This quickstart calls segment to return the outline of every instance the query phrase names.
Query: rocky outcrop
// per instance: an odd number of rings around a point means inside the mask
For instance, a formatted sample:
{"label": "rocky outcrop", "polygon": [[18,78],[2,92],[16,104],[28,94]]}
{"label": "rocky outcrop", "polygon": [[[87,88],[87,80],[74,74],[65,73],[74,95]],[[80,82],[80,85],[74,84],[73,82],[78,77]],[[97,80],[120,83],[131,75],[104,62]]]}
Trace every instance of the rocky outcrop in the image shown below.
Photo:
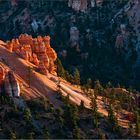
{"label": "rocky outcrop", "polygon": [[14,7],[18,5],[17,0],[11,0],[11,6]]}
{"label": "rocky outcrop", "polygon": [[77,51],[81,51],[79,49],[79,31],[77,27],[71,27],[70,30],[70,47],[73,47],[71,48],[75,47]]}
{"label": "rocky outcrop", "polygon": [[69,0],[68,5],[68,6],[73,8],[74,10],[79,11],[85,11],[87,8],[87,0]]}
{"label": "rocky outcrop", "polygon": [[6,95],[12,97],[16,97],[20,96],[20,89],[18,81],[17,81],[15,76],[13,72],[12,71],[8,71],[4,70],[2,66],[0,66],[0,95]]}
{"label": "rocky outcrop", "polygon": [[130,0],[129,4],[128,2],[129,8],[126,12],[127,16],[128,16],[130,25],[132,26],[135,33],[136,33],[137,39],[136,46],[136,50],[140,52],[139,49],[140,51],[140,17],[139,19],[140,15],[140,0]]}
{"label": "rocky outcrop", "polygon": [[130,34],[131,33],[127,32],[123,34],[122,33],[120,34],[116,37],[116,40],[115,44],[116,48],[121,49],[128,50],[129,42],[130,38]]}
{"label": "rocky outcrop", "polygon": [[7,48],[10,52],[14,52],[18,54],[19,56],[28,61],[34,64],[39,68],[40,72],[46,75],[47,75],[48,71],[49,72],[52,74],[56,75],[56,69],[54,63],[57,57],[57,55],[55,51],[51,48],[50,43],[50,37],[48,36],[43,37],[39,36],[36,38],[32,38],[32,36],[25,34],[21,34],[18,39],[13,39],[9,42],[7,42]]}
{"label": "rocky outcrop", "polygon": [[[117,35],[115,44],[116,48],[122,50],[122,49],[126,51],[131,51],[132,48],[130,48],[130,43],[132,42],[132,38],[133,36],[130,30],[126,25],[128,24],[126,23],[121,22],[118,18],[118,20],[120,23],[119,22],[119,27],[117,28],[118,30],[118,35]],[[123,15],[122,15],[119,17],[123,17]]]}
{"label": "rocky outcrop", "polygon": [[90,5],[90,7],[93,7],[102,5],[103,1],[104,0],[89,0],[91,1],[85,0],[69,0],[68,2],[68,6],[73,8],[75,11],[79,11],[84,12],[88,9],[88,5]]}

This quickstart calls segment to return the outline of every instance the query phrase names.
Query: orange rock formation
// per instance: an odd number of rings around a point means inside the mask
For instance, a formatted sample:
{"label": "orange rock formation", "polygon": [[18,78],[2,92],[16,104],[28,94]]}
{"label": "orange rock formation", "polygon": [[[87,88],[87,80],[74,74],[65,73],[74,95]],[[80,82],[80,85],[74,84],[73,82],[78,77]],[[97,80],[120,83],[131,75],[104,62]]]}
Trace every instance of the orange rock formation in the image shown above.
{"label": "orange rock formation", "polygon": [[39,36],[36,38],[32,38],[32,36],[25,34],[21,34],[18,39],[13,39],[9,42],[7,44],[7,49],[11,52],[15,52],[21,57],[30,62],[34,64],[39,67],[40,72],[46,75],[47,75],[48,71],[49,72],[53,74],[56,75],[56,69],[54,63],[57,57],[57,55],[53,48],[51,48],[50,43],[50,37],[48,36],[43,37]]}

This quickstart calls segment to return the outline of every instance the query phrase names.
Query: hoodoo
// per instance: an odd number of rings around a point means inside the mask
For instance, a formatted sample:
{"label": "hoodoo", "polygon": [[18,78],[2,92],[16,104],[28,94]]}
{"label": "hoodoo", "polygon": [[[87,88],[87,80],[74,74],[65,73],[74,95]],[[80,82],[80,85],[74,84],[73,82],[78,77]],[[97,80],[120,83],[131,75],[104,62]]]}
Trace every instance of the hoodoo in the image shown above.
{"label": "hoodoo", "polygon": [[4,70],[4,69],[1,65],[0,67],[0,94],[4,94],[11,97],[16,97],[20,96],[20,89],[18,81],[17,81],[15,76],[13,72],[12,71],[8,71]]}
{"label": "hoodoo", "polygon": [[56,69],[54,63],[57,57],[57,55],[53,48],[51,48],[50,43],[50,37],[48,36],[43,37],[39,36],[36,38],[31,38],[33,37],[27,34],[21,34],[18,39],[13,39],[9,42],[7,42],[7,46],[6,47],[10,52],[14,52],[18,54],[19,56],[28,61],[36,65],[40,71],[42,73],[46,75],[47,75],[48,71],[49,72],[52,74],[56,75]]}

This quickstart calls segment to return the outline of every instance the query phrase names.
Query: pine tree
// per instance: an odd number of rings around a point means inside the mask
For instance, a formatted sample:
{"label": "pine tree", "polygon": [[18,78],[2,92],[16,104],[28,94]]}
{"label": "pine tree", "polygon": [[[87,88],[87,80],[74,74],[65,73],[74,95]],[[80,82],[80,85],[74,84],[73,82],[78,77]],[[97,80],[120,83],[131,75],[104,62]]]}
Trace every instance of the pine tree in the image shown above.
{"label": "pine tree", "polygon": [[73,139],[80,139],[80,130],[76,125],[75,128],[73,130]]}
{"label": "pine tree", "polygon": [[63,136],[63,130],[64,124],[64,120],[62,116],[62,110],[61,109],[57,109],[56,112],[57,113],[56,116],[56,121],[58,124],[57,132],[57,136],[58,138],[62,138]]}
{"label": "pine tree", "polygon": [[74,84],[79,85],[80,85],[80,73],[78,69],[76,67],[74,74]]}
{"label": "pine tree", "polygon": [[115,89],[113,88],[112,87],[111,92],[109,95],[111,104],[115,103],[116,96],[115,95]]}
{"label": "pine tree", "polygon": [[135,130],[137,135],[139,136],[140,134],[140,119],[138,111],[135,111],[134,116],[135,123],[136,125]]}
{"label": "pine tree", "polygon": [[91,78],[88,78],[87,80],[86,87],[89,88],[87,89],[92,88],[92,82]]}
{"label": "pine tree", "polygon": [[80,105],[80,110],[83,110],[85,108],[84,103],[85,102],[81,100]]}
{"label": "pine tree", "polygon": [[58,76],[59,76],[65,79],[66,78],[65,71],[65,70],[60,59],[58,57],[56,61],[57,68],[57,72]]}
{"label": "pine tree", "polygon": [[98,128],[98,122],[99,124],[98,119],[98,115],[97,108],[98,110],[97,105],[96,99],[94,95],[92,95],[91,98],[91,106],[92,114],[92,118],[93,126],[94,124],[95,128]]}
{"label": "pine tree", "polygon": [[92,86],[92,81],[89,77],[89,79],[87,79],[87,81],[85,85],[81,86],[81,89],[86,96],[91,96],[88,94],[90,94]]}
{"label": "pine tree", "polygon": [[73,84],[75,84],[75,80],[72,74],[69,74],[66,79],[68,81]]}
{"label": "pine tree", "polygon": [[133,107],[134,109],[135,104],[133,104],[132,99],[130,92],[129,91],[128,100],[128,111],[134,112],[133,111]]}
{"label": "pine tree", "polygon": [[105,133],[103,133],[101,129],[98,129],[98,139],[106,139],[106,137]]}
{"label": "pine tree", "polygon": [[140,120],[137,120],[136,123],[136,134],[139,135],[140,135]]}
{"label": "pine tree", "polygon": [[129,124],[128,134],[131,135],[133,135],[133,125],[131,124]]}
{"label": "pine tree", "polygon": [[10,139],[16,139],[17,137],[16,136],[16,132],[10,132]]}
{"label": "pine tree", "polygon": [[33,137],[34,133],[32,132],[28,132],[25,137],[27,138],[25,139],[35,139]]}
{"label": "pine tree", "polygon": [[66,125],[68,125],[72,130],[77,124],[77,122],[79,118],[78,117],[78,111],[77,106],[68,104],[65,104],[64,115],[64,120]]}
{"label": "pine tree", "polygon": [[43,129],[43,139],[49,139],[50,135],[47,128],[44,126]]}
{"label": "pine tree", "polygon": [[80,86],[82,91],[84,95],[88,96],[88,91],[89,89],[85,86],[87,85],[82,85],[84,86]]}
{"label": "pine tree", "polygon": [[112,126],[113,131],[116,131],[118,128],[118,121],[114,113],[112,106],[112,104],[109,104],[108,114],[108,118],[111,128]]}
{"label": "pine tree", "polygon": [[31,109],[25,109],[23,113],[23,117],[26,122],[31,122],[32,116],[30,110]]}
{"label": "pine tree", "polygon": [[72,109],[71,118],[72,125],[73,127],[77,126],[77,123],[79,119],[78,114],[78,109],[76,105],[74,105],[70,108]]}
{"label": "pine tree", "polygon": [[69,113],[72,113],[71,108],[72,107],[68,104],[65,104],[64,110],[64,114],[65,124],[69,124],[67,125],[69,126],[73,125],[71,123],[71,114]]}
{"label": "pine tree", "polygon": [[99,80],[97,80],[95,81],[94,92],[95,96],[102,93],[103,89],[102,85],[101,85]]}
{"label": "pine tree", "polygon": [[28,69],[27,78],[29,87],[30,89],[31,83],[31,75],[32,69],[29,65]]}
{"label": "pine tree", "polygon": [[91,97],[91,108],[94,115],[97,115],[97,103],[95,97]]}
{"label": "pine tree", "polygon": [[106,88],[111,88],[111,82],[108,82],[105,88],[108,89]]}
{"label": "pine tree", "polygon": [[49,139],[50,134],[49,133],[47,129],[44,133],[43,139]]}

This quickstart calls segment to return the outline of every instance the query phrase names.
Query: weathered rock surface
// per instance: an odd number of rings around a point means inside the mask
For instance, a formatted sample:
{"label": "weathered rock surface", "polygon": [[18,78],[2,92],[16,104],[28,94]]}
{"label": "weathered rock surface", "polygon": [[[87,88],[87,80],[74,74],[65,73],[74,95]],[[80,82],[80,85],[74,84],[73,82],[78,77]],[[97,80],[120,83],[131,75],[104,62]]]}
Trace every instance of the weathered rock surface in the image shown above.
{"label": "weathered rock surface", "polygon": [[74,46],[78,47],[79,45],[79,31],[77,27],[71,27],[70,30],[70,46],[72,47],[76,47]]}
{"label": "weathered rock surface", "polygon": [[20,89],[19,84],[15,77],[14,73],[12,71],[8,71],[4,70],[4,69],[1,65],[0,67],[0,94],[4,94],[9,96],[12,97],[18,97],[20,94]]}
{"label": "weathered rock surface", "polygon": [[36,38],[32,38],[32,36],[25,34],[21,34],[18,39],[13,39],[9,42],[7,42],[7,48],[10,52],[14,52],[18,54],[19,56],[28,61],[34,64],[39,68],[40,72],[46,75],[47,75],[48,71],[49,72],[52,74],[56,75],[56,69],[54,63],[57,57],[57,55],[53,48],[51,48],[50,43],[50,37],[48,36],[43,37],[39,36]]}

